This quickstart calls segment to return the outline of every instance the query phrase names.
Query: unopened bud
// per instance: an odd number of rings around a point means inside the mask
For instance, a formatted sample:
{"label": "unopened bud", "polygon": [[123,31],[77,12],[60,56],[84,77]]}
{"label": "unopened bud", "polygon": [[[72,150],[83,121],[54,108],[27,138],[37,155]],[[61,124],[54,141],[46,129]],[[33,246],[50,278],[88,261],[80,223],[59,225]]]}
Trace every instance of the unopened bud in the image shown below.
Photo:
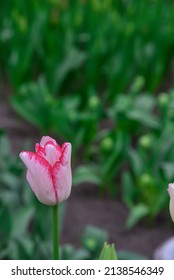
{"label": "unopened bud", "polygon": [[139,142],[140,146],[146,149],[150,148],[152,144],[152,139],[151,135],[146,134],[148,135],[144,135],[140,137]]}
{"label": "unopened bud", "polygon": [[109,151],[113,149],[114,142],[112,138],[111,137],[107,137],[103,139],[101,143],[101,149],[104,151]]}

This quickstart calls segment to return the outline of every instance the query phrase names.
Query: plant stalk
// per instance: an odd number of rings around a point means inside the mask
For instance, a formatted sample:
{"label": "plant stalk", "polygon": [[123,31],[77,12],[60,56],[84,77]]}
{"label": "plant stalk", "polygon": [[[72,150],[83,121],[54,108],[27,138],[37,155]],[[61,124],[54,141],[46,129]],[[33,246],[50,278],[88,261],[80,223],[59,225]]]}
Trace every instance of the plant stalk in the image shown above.
{"label": "plant stalk", "polygon": [[55,260],[59,260],[59,236],[58,219],[58,204],[57,204],[53,206],[52,205],[53,221],[53,259]]}

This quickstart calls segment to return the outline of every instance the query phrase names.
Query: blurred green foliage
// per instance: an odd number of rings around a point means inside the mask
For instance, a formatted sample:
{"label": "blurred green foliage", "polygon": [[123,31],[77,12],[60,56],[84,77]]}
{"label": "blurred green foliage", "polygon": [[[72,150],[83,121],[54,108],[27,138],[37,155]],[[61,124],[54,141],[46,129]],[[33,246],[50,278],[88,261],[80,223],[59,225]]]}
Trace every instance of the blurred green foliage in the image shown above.
{"label": "blurred green foliage", "polygon": [[136,148],[129,147],[127,158],[130,168],[122,175],[123,189],[123,197],[124,201],[131,210],[127,223],[128,228],[132,226],[141,218],[148,215],[152,221],[164,207],[168,207],[168,198],[166,194],[166,188],[169,182],[173,181],[174,173],[174,127],[173,123],[174,101],[174,92],[173,90],[169,92],[160,94],[156,100],[154,97],[155,105],[153,110],[157,112],[159,126],[158,129],[150,129],[146,131],[146,134],[139,136],[136,140]]}
{"label": "blurred green foliage", "polygon": [[88,88],[92,86],[96,89],[102,88],[102,91],[107,91],[107,99],[112,100],[117,92],[126,90],[132,79],[138,75],[144,76],[145,84],[148,90],[154,90],[160,83],[170,62],[173,55],[174,37],[174,28],[173,30],[174,19],[173,2],[170,0],[165,1],[157,0],[128,1],[122,0],[115,1],[111,0],[92,0],[88,1],[82,0],[67,1],[59,0],[33,0],[26,2],[19,0],[9,0],[1,4],[1,21],[0,28],[1,54],[2,60],[1,69],[6,69],[12,85],[16,87],[23,82],[29,81],[43,72],[49,84],[50,90],[56,94],[65,93],[73,90],[83,92],[84,102],[88,96]]}
{"label": "blurred green foliage", "polygon": [[108,233],[104,230],[100,228],[89,225],[84,229],[84,230],[80,239],[81,241],[81,245],[79,249],[76,249],[73,245],[67,244],[62,246],[61,249],[61,259],[68,260],[82,260],[80,259],[91,260],[116,260],[118,254],[118,259],[121,260],[130,260],[137,259],[135,260],[147,259],[147,257],[143,255],[134,252],[128,251],[119,250],[116,255],[115,247],[114,244],[111,245],[106,242],[109,238],[109,237]]}
{"label": "blurred green foliage", "polygon": [[[172,66],[174,43],[174,8],[172,0],[129,0],[72,0],[32,0],[28,1],[18,0],[6,0],[0,4],[0,70],[2,79],[7,76],[11,92],[10,103],[19,115],[37,127],[42,134],[56,135],[57,139],[69,140],[73,144],[74,186],[84,182],[89,182],[97,186],[101,195],[108,194],[114,197],[119,194],[130,211],[126,224],[129,229],[145,216],[152,221],[160,212],[168,207],[168,199],[165,187],[174,177],[174,90],[168,90],[157,94]],[[51,228],[41,219],[50,213],[48,209],[38,205],[25,186],[25,176],[23,167],[17,158],[12,156],[7,139],[1,136],[0,141],[0,225],[4,226],[0,233],[0,258],[26,259],[35,258],[49,258],[51,250],[48,238],[50,232],[45,235],[45,228]],[[102,248],[104,240],[93,251],[88,247],[87,239],[82,239],[82,247],[78,252],[69,244],[62,249],[63,258],[97,258]]]}

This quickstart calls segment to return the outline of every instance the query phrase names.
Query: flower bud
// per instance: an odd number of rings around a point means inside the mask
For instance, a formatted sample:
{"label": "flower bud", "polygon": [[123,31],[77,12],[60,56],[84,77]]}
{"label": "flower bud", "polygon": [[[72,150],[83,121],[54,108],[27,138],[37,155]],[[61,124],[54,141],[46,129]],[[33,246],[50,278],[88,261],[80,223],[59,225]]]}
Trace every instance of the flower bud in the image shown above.
{"label": "flower bud", "polygon": [[90,97],[88,103],[89,101],[89,106],[91,109],[95,109],[99,107],[100,103],[100,99],[96,96],[94,95]]}
{"label": "flower bud", "polygon": [[100,146],[103,151],[109,151],[113,149],[114,143],[113,139],[111,137],[107,137],[103,139]]}
{"label": "flower bud", "polygon": [[151,135],[147,134],[142,136],[141,136],[139,140],[139,142],[140,146],[144,148],[145,149],[147,149],[151,147],[152,143],[152,139]]}
{"label": "flower bud", "polygon": [[159,105],[162,107],[164,107],[168,104],[169,100],[169,95],[166,93],[161,93],[158,98]]}
{"label": "flower bud", "polygon": [[140,178],[140,182],[142,186],[146,186],[147,187],[153,185],[154,183],[153,177],[149,174],[148,173],[144,173]]}
{"label": "flower bud", "polygon": [[47,205],[54,205],[61,202],[65,200],[69,197],[71,190],[72,181],[71,168],[71,144],[66,142],[61,146],[58,145],[56,141],[52,138],[48,136],[43,136],[39,144],[37,142],[35,149],[35,153],[28,151],[23,151],[19,154],[22,161],[23,161],[27,168],[26,178],[31,187],[32,190],[40,202]]}
{"label": "flower bud", "polygon": [[116,260],[118,259],[116,253],[114,244],[107,244],[105,241],[103,248],[99,257],[99,260]]}

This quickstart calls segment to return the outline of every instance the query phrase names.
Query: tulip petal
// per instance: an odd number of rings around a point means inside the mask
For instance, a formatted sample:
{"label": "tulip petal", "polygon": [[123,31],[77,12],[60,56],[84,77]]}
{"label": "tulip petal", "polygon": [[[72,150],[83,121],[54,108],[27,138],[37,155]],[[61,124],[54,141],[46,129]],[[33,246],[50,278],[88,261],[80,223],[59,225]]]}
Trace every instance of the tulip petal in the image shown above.
{"label": "tulip petal", "polygon": [[62,163],[58,162],[56,162],[53,168],[52,179],[53,177],[53,183],[58,195],[58,202],[61,202],[65,200],[69,197],[71,190],[72,180],[72,176],[70,162],[64,165]]}
{"label": "tulip petal", "polygon": [[169,208],[171,217],[173,222],[174,222],[174,183],[170,183],[168,189],[168,190],[170,197],[170,201]]}
{"label": "tulip petal", "polygon": [[168,186],[168,190],[171,200],[173,198],[174,200],[174,183],[170,183]]}
{"label": "tulip petal", "polygon": [[58,160],[59,162],[59,159],[61,155],[61,149],[58,145],[54,145],[49,142],[45,145],[44,151],[45,151],[46,158],[50,165],[53,166]]}
{"label": "tulip petal", "polygon": [[174,200],[172,199],[171,198],[169,205],[170,215],[172,219],[173,223],[174,221]]}
{"label": "tulip petal", "polygon": [[57,202],[57,193],[55,188],[54,187],[52,179],[52,168],[49,164],[44,158],[37,154],[32,153],[32,152],[25,151],[21,153],[20,152],[20,157],[26,166],[27,168],[27,179],[32,189],[39,201],[47,205],[55,205]]}
{"label": "tulip petal", "polygon": [[50,141],[51,142],[55,145],[57,145],[57,143],[52,137],[48,136],[44,136],[41,138],[40,145],[43,146],[48,142]]}
{"label": "tulip petal", "polygon": [[62,146],[62,154],[60,158],[60,162],[64,165],[68,163],[69,161],[71,164],[71,148],[72,150],[71,145],[71,143],[65,142]]}
{"label": "tulip petal", "polygon": [[35,146],[35,150],[37,154],[43,157],[45,157],[45,154],[44,147],[43,147],[39,144],[37,143]]}

